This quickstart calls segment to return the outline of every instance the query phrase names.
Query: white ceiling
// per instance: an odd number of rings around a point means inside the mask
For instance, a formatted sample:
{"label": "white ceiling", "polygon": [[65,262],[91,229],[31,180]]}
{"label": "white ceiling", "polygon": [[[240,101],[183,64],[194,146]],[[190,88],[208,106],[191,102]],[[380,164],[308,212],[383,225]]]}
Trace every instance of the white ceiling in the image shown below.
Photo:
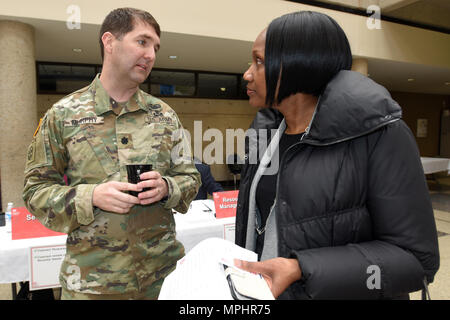
{"label": "white ceiling", "polygon": [[444,27],[442,28],[450,29],[450,0],[317,0],[317,2],[326,3],[365,11],[368,6],[372,4],[376,4],[380,6],[381,12],[382,15],[421,23],[433,26]]}
{"label": "white ceiling", "polygon": [[[415,92],[450,95],[450,69],[392,61],[373,59],[369,59],[369,73],[371,78],[393,91]],[[391,0],[389,1],[381,0],[318,0],[322,2],[339,5],[344,7],[355,8],[365,11],[369,4],[379,3],[381,7],[381,14],[387,16],[424,24],[450,29],[450,0]],[[390,6],[394,8],[389,10],[382,5]],[[450,59],[450,51],[447,59]],[[415,79],[409,82],[408,79]]]}
{"label": "white ceiling", "polygon": [[[162,68],[240,73],[244,72],[250,60],[252,42],[208,37],[168,32],[162,32],[161,39],[161,48],[158,54],[155,67]],[[100,51],[98,41],[99,25],[83,24],[80,30],[70,30],[65,27],[65,22],[31,19],[22,19],[20,20],[35,27],[36,59],[40,61],[101,64]],[[81,53],[73,52],[77,48],[83,49]],[[176,55],[177,59],[169,59],[169,55]]]}
{"label": "white ceiling", "polygon": [[[161,49],[158,54],[155,67],[163,68],[193,70],[239,73],[245,73],[250,57],[252,42],[215,38],[185,34],[163,32],[161,38]],[[21,21],[33,25],[35,29],[36,47],[36,59],[40,61],[101,64],[100,51],[98,45],[98,34],[100,26],[87,24],[83,24],[81,30],[70,30],[64,26],[65,22],[22,18]],[[371,78],[393,91],[415,92],[450,95],[450,69],[373,59],[369,59],[369,73]],[[168,58],[169,55],[175,55],[179,58],[173,60]],[[82,52],[78,53],[74,52],[75,48],[81,48]],[[450,7],[443,7],[442,8],[450,12]],[[436,3],[444,0],[431,0]],[[445,2],[450,4],[450,0],[445,0]],[[408,81],[411,77],[415,81]]]}

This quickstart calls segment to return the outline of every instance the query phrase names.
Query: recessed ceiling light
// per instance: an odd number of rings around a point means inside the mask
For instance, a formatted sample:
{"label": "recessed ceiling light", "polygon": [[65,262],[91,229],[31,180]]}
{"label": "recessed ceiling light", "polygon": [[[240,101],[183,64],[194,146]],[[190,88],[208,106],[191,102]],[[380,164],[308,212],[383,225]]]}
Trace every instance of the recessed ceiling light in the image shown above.
{"label": "recessed ceiling light", "polygon": [[80,48],[73,48],[73,52],[80,53],[82,52],[82,49]]}
{"label": "recessed ceiling light", "polygon": [[177,56],[175,55],[169,55],[169,57],[168,55],[169,59],[177,59]]}
{"label": "recessed ceiling light", "polygon": [[415,81],[415,79],[414,78],[410,78],[406,81],[411,82]]}

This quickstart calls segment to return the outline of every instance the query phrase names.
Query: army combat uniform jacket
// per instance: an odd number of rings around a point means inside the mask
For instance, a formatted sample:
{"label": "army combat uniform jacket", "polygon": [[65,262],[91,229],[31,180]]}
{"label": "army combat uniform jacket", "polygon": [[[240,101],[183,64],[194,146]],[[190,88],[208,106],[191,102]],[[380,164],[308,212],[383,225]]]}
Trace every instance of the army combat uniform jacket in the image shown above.
{"label": "army combat uniform jacket", "polygon": [[[164,102],[140,90],[122,107],[108,96],[98,77],[90,85],[60,100],[47,112],[28,150],[23,197],[27,207],[44,225],[50,229],[68,234],[66,255],[61,267],[60,280],[62,287],[68,291],[90,294],[122,294],[146,290],[171,272],[175,267],[176,261],[184,255],[184,247],[176,238],[172,208],[179,212],[186,212],[200,185],[200,176],[191,160],[188,141],[183,133],[181,124],[175,112]],[[144,206],[136,205],[125,215],[111,213],[93,207],[92,200],[93,191],[96,185],[110,181],[127,182],[126,164],[153,164],[153,170],[157,170],[168,183],[169,195],[166,201]],[[68,177],[69,185],[64,182],[64,174]]]}

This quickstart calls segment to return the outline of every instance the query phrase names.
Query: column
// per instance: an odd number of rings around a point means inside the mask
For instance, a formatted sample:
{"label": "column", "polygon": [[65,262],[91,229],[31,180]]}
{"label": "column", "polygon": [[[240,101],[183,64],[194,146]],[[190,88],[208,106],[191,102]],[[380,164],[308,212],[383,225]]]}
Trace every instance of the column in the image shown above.
{"label": "column", "polygon": [[356,71],[366,76],[368,76],[368,60],[363,58],[357,58],[353,59],[353,62],[351,70],[354,71]]}
{"label": "column", "polygon": [[0,170],[2,210],[6,210],[7,202],[13,202],[15,206],[24,206],[22,195],[25,165],[27,148],[31,141],[37,125],[37,115],[35,57],[35,39],[33,27],[17,21],[0,21]]}

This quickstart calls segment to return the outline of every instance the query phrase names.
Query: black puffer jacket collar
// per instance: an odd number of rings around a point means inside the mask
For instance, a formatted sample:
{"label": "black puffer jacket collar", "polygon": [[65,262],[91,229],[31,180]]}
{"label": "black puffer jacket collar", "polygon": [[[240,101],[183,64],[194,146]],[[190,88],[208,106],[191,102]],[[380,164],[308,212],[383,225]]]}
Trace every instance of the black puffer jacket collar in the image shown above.
{"label": "black puffer jacket collar", "polygon": [[[340,142],[364,135],[401,118],[401,108],[391,97],[388,91],[380,85],[357,72],[343,70],[339,72],[329,83],[321,96],[310,126],[309,131],[302,142],[314,145],[326,145]],[[258,112],[251,127],[258,129],[274,129],[278,127],[283,118],[282,114],[273,108],[265,108]]]}

